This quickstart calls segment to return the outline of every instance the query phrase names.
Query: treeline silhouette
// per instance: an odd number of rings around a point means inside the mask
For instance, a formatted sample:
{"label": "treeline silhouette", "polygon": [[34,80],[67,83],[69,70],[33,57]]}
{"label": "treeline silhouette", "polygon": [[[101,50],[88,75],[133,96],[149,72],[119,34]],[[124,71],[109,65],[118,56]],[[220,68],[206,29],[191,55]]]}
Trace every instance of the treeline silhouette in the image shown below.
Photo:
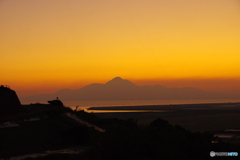
{"label": "treeline silhouette", "polygon": [[[115,118],[111,119],[101,119],[94,115],[81,111],[79,111],[74,114],[84,119],[105,129],[107,131],[103,133],[90,131],[88,136],[89,144],[94,146],[82,153],[77,155],[51,155],[37,159],[69,159],[92,160],[160,160],[172,160],[179,159],[192,160],[213,159],[210,156],[210,151],[222,152],[231,151],[240,151],[239,146],[226,143],[219,141],[219,143],[210,143],[214,139],[213,134],[209,132],[193,133],[178,125],[172,125],[160,118],[153,121],[148,125],[143,126],[139,126],[136,120],[131,119],[125,120]],[[219,159],[224,159],[227,157],[216,157]],[[72,132],[72,136],[79,136],[73,133]],[[76,129],[74,132],[79,133]]]}

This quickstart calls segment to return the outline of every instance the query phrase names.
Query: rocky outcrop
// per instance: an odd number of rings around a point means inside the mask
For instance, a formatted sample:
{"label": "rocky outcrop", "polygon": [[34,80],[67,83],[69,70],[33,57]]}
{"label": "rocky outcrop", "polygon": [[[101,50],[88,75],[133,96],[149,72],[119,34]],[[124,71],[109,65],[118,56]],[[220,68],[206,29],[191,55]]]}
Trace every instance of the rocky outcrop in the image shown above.
{"label": "rocky outcrop", "polygon": [[0,88],[0,116],[5,116],[12,115],[23,112],[24,110],[24,108],[22,107],[17,95],[15,91],[6,86],[1,85]]}

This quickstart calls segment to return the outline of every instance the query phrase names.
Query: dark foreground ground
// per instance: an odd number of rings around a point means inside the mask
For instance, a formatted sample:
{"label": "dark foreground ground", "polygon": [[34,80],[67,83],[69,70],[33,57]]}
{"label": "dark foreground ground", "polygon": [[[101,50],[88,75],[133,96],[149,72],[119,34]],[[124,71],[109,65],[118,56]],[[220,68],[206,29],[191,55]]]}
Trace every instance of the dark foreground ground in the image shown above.
{"label": "dark foreground ground", "polygon": [[[89,108],[89,112],[93,112],[93,114],[99,117],[104,118],[115,118],[126,119],[131,118],[137,121],[139,125],[144,125],[148,124],[157,118],[161,118],[168,121],[170,124],[175,125],[175,124],[180,125],[186,129],[190,130],[190,131],[194,132],[215,131],[229,129],[231,128],[240,129],[240,103],[213,103],[211,104],[189,104],[181,105],[162,105],[142,106],[138,106],[106,107],[95,107]],[[98,111],[95,114],[94,111]]]}
{"label": "dark foreground ground", "polygon": [[[211,159],[210,154],[211,151],[220,152],[233,152],[240,153],[240,142],[236,141],[228,141],[214,136],[216,130],[223,130],[231,128],[240,128],[240,107],[238,103],[230,103],[226,104],[208,104],[186,105],[143,106],[121,107],[97,108],[99,110],[112,110],[119,111],[132,110],[132,112],[98,113],[87,113],[83,111],[73,111],[65,107],[55,108],[49,110],[43,107],[38,108],[34,107],[27,115],[20,115],[16,117],[7,118],[7,122],[16,123],[19,125],[7,127],[6,120],[1,120],[2,128],[0,128],[0,159],[6,159],[27,154],[42,152],[48,150],[55,150],[73,147],[80,147],[87,148],[77,154],[60,153],[47,155],[43,157],[30,158],[32,157],[24,158],[27,160],[33,159],[37,160],[41,159],[50,160],[54,159],[63,160],[146,160],[182,160],[203,160]],[[216,159],[239,159],[239,156],[235,157],[213,157]],[[240,138],[239,132],[228,132],[235,135]],[[147,112],[135,112],[133,111],[147,110]],[[96,127],[99,127],[105,131],[99,131]],[[96,108],[90,108],[92,112]],[[68,114],[72,115],[69,118]]]}

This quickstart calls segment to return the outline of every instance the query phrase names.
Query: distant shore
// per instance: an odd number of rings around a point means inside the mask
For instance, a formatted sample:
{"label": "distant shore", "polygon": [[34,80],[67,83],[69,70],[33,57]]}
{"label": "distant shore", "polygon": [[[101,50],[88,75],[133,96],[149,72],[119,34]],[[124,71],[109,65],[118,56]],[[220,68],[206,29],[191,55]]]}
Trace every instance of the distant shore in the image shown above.
{"label": "distant shore", "polygon": [[217,109],[222,108],[220,109],[227,107],[227,109],[230,109],[232,107],[239,107],[240,109],[240,102],[232,102],[234,103],[228,102],[230,103],[207,103],[189,104],[178,104],[160,105],[145,105],[121,106],[113,106],[95,107],[89,107],[88,110],[144,110],[155,110],[160,109],[158,110],[166,109],[171,110],[187,108],[192,109],[201,107],[203,109]]}
{"label": "distant shore", "polygon": [[[105,101],[99,100],[95,101],[85,100],[70,100],[70,101],[62,99],[61,100],[61,96],[60,99],[64,104],[64,106],[71,107],[69,108],[75,109],[77,105],[79,109],[82,108],[99,107],[103,107],[130,106],[144,106],[167,105],[194,104],[200,104],[219,103],[240,103],[240,98],[238,99],[191,99],[183,100],[185,99],[171,100],[103,100]],[[21,100],[21,104],[29,104],[38,102],[39,103],[47,103],[47,101],[24,101],[20,99]]]}
{"label": "distant shore", "polygon": [[145,125],[150,123],[157,118],[161,118],[168,121],[173,125],[180,125],[189,130],[194,132],[203,131],[213,131],[229,129],[240,129],[240,124],[235,122],[240,122],[240,102],[236,102],[232,103],[215,103],[193,104],[184,104],[162,105],[151,105],[129,106],[120,106],[98,107],[92,107],[88,108],[88,112],[96,115],[102,118],[114,118],[127,119],[131,118],[137,121],[139,125]]}

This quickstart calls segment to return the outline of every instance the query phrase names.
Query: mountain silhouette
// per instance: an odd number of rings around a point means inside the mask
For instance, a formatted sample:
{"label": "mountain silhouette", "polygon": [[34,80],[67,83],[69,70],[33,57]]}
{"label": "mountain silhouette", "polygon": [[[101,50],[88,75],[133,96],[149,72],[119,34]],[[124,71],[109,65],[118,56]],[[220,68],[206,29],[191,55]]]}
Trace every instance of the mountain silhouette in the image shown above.
{"label": "mountain silhouette", "polygon": [[106,83],[106,85],[111,86],[116,86],[121,87],[121,86],[125,87],[129,86],[129,87],[133,86],[137,86],[136,85],[128,80],[124,79],[123,79],[120,77],[116,77]]}
{"label": "mountain silhouette", "polygon": [[159,85],[147,86],[139,86],[135,84],[130,81],[119,77],[116,77],[104,84],[96,83],[91,84],[84,87],[76,90],[64,89],[52,94],[45,94],[37,95],[26,97],[21,98],[22,101],[46,101],[55,97],[60,97],[62,101],[89,100],[160,100],[160,99],[164,100],[169,99],[167,100],[176,99],[207,99],[238,98],[233,95],[217,92],[212,92],[204,91],[200,89],[188,87],[180,88],[169,88]]}

